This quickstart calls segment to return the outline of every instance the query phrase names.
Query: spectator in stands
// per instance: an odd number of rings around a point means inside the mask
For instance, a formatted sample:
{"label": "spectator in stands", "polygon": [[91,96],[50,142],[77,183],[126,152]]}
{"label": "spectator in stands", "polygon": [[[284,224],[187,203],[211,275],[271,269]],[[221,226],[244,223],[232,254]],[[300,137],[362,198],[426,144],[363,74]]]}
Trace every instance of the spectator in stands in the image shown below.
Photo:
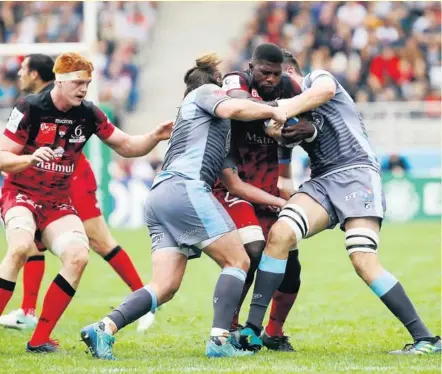
{"label": "spectator in stands", "polygon": [[393,175],[398,176],[403,176],[409,171],[410,167],[408,162],[406,158],[403,156],[396,154],[391,154],[388,159],[387,161],[383,166],[383,171],[392,173]]}
{"label": "spectator in stands", "polygon": [[434,89],[441,89],[441,4],[437,2],[350,2],[264,2],[260,3],[256,14],[247,26],[244,34],[235,44],[236,59],[231,56],[229,59],[231,66],[225,70],[240,69],[250,58],[250,51],[257,42],[273,41],[294,52],[306,74],[314,69],[323,68],[329,70],[342,80],[355,100],[422,100]]}
{"label": "spectator in stands", "polygon": [[12,107],[16,99],[18,92],[16,84],[16,75],[9,72],[7,72],[0,75],[0,80],[2,83],[0,86],[0,106]]}
{"label": "spectator in stands", "polygon": [[[100,98],[108,105],[113,106],[117,116],[117,121],[124,117],[124,112],[135,110],[139,99],[138,83],[139,69],[139,62],[144,63],[146,54],[140,55],[140,43],[146,43],[151,33],[152,28],[155,22],[155,5],[151,2],[107,2],[99,1],[98,6],[98,34],[100,41],[97,48],[98,54],[96,68],[103,81],[101,87]],[[78,42],[83,40],[83,2],[29,2],[5,1],[0,3],[0,42],[9,43],[39,43]],[[19,56],[0,58],[0,84],[0,107],[10,107],[15,98],[17,93],[12,82],[4,77],[15,76],[19,69],[21,62]]]}

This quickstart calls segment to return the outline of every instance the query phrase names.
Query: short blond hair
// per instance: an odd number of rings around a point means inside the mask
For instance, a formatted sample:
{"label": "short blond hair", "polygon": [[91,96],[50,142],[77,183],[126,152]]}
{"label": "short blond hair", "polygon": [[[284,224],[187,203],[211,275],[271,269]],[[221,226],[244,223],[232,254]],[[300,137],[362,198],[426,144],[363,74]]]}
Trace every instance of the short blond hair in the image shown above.
{"label": "short blond hair", "polygon": [[69,73],[77,71],[86,71],[90,73],[94,70],[94,67],[91,61],[90,61],[83,56],[77,53],[73,52],[67,52],[69,53],[64,53],[60,55],[56,58],[53,70],[54,74],[62,74]]}

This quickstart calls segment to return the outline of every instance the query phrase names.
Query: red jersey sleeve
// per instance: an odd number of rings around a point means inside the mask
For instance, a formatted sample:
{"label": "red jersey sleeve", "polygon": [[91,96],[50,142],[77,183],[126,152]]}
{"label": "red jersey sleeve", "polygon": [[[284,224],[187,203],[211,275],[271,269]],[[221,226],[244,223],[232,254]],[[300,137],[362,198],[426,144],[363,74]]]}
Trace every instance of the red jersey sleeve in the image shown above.
{"label": "red jersey sleeve", "polygon": [[109,138],[111,136],[115,129],[115,125],[111,123],[106,114],[100,109],[96,106],[94,104],[95,122],[96,127],[95,129],[95,133],[101,140],[105,140]]}
{"label": "red jersey sleeve", "polygon": [[26,144],[29,136],[30,118],[30,104],[23,98],[17,102],[10,115],[6,126],[4,130],[4,134],[9,138],[15,142],[22,145]]}
{"label": "red jersey sleeve", "polygon": [[222,85],[223,90],[225,90],[227,94],[231,91],[234,90],[242,90],[248,92],[249,92],[249,88],[245,79],[239,75],[237,74],[230,74],[232,75],[227,75],[223,80],[223,87]]}

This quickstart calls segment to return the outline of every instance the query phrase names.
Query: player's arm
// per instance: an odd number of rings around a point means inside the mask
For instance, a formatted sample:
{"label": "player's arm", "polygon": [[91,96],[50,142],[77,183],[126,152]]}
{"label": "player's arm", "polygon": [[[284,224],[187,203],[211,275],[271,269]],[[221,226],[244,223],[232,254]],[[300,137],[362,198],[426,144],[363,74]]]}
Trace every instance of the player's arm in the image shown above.
{"label": "player's arm", "polygon": [[301,94],[289,99],[283,99],[278,101],[278,105],[282,108],[286,109],[288,117],[292,117],[316,108],[328,102],[335,96],[337,88],[337,83],[335,78],[329,73],[323,70],[319,70],[313,72],[307,76],[307,87]]}
{"label": "player's arm", "polygon": [[113,125],[105,114],[98,107],[94,106],[93,108],[94,112],[96,129],[95,132],[99,138],[120,155],[127,158],[138,157],[144,156],[154,149],[155,147],[160,141],[169,139],[172,131],[173,121],[164,122],[157,126],[154,130],[142,135],[130,135],[122,131]]}
{"label": "player's arm", "polygon": [[160,141],[169,139],[171,134],[174,121],[166,121],[157,126],[154,130],[142,135],[130,135],[116,128],[110,136],[103,141],[112,148],[116,152],[123,157],[130,158],[143,156],[149,153],[157,146]]}
{"label": "player's arm", "polygon": [[272,118],[276,121],[281,121],[285,122],[286,118],[285,112],[282,109],[258,103],[245,99],[234,99],[228,96],[224,90],[213,84],[206,84],[199,89],[195,98],[196,105],[205,111],[217,117],[225,119],[233,119],[243,121],[249,121]]}
{"label": "player's arm", "polygon": [[12,111],[7,124],[3,133],[0,137],[0,170],[5,173],[15,173],[20,172],[40,162],[52,160],[55,156],[54,151],[48,147],[42,147],[38,149],[31,155],[23,155],[21,154],[28,139],[29,129],[28,131],[30,112],[30,108],[25,99],[21,99],[16,105]]}
{"label": "player's arm", "polygon": [[221,173],[220,178],[223,184],[231,194],[252,203],[256,204],[280,207],[284,206],[286,204],[286,200],[272,195],[259,188],[252,185],[241,180],[238,174],[236,166],[235,166],[227,160]]}
{"label": "player's arm", "polygon": [[288,201],[295,192],[292,176],[291,164],[291,160],[292,148],[285,147],[281,145],[278,148],[279,173],[278,180],[278,186],[280,193],[280,197]]}
{"label": "player's arm", "polygon": [[277,107],[273,107],[268,105],[259,103],[246,99],[235,99],[231,98],[220,103],[215,110],[215,115],[221,118],[232,119],[242,121],[251,121],[271,118],[278,122],[283,121],[284,123],[287,118],[285,110]]}

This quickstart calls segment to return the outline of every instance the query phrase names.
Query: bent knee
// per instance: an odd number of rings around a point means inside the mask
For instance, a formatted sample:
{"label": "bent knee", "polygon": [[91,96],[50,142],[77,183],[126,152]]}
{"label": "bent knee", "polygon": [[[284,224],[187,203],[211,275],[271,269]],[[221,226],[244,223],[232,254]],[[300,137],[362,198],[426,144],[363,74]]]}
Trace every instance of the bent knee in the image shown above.
{"label": "bent knee", "polygon": [[74,273],[81,273],[84,269],[88,263],[89,259],[89,255],[88,251],[84,248],[78,247],[72,247],[64,252],[63,257],[63,263],[65,267],[70,269]]}
{"label": "bent knee", "polygon": [[377,255],[372,253],[368,253],[356,252],[351,255],[350,258],[353,266],[356,272],[362,279],[367,280],[372,279],[378,273],[382,270],[382,268],[378,260]]}
{"label": "bent knee", "polygon": [[159,305],[163,304],[171,300],[179,290],[181,282],[175,281],[172,281],[168,282],[162,282],[160,286],[160,283],[153,287],[157,290],[156,291],[157,301]]}
{"label": "bent knee", "polygon": [[35,246],[32,240],[26,237],[26,236],[13,241],[8,245],[8,251],[7,255],[11,258],[13,262],[18,264],[26,262],[26,261],[30,254],[34,252]]}
{"label": "bent knee", "polygon": [[223,264],[222,265],[223,268],[231,267],[240,269],[247,273],[250,267],[250,262],[251,262],[249,257],[243,246],[239,246],[238,250],[234,251],[232,255],[225,259]]}
{"label": "bent knee", "polygon": [[268,254],[278,257],[282,255],[286,256],[293,247],[296,247],[297,243],[297,239],[296,235],[293,230],[290,229],[284,221],[278,220],[272,227],[269,233],[267,243],[266,250]]}
{"label": "bent knee", "polygon": [[65,256],[65,252],[68,257],[71,253],[84,252],[88,253],[89,247],[89,241],[87,237],[84,232],[80,231],[71,231],[62,233],[55,238],[51,244],[51,251],[59,257]]}
{"label": "bent knee", "polygon": [[279,219],[272,228],[273,234],[277,231],[277,236],[283,244],[288,243],[291,247],[296,245],[309,234],[309,222],[307,214],[300,205],[290,203],[284,206],[279,215]]}

